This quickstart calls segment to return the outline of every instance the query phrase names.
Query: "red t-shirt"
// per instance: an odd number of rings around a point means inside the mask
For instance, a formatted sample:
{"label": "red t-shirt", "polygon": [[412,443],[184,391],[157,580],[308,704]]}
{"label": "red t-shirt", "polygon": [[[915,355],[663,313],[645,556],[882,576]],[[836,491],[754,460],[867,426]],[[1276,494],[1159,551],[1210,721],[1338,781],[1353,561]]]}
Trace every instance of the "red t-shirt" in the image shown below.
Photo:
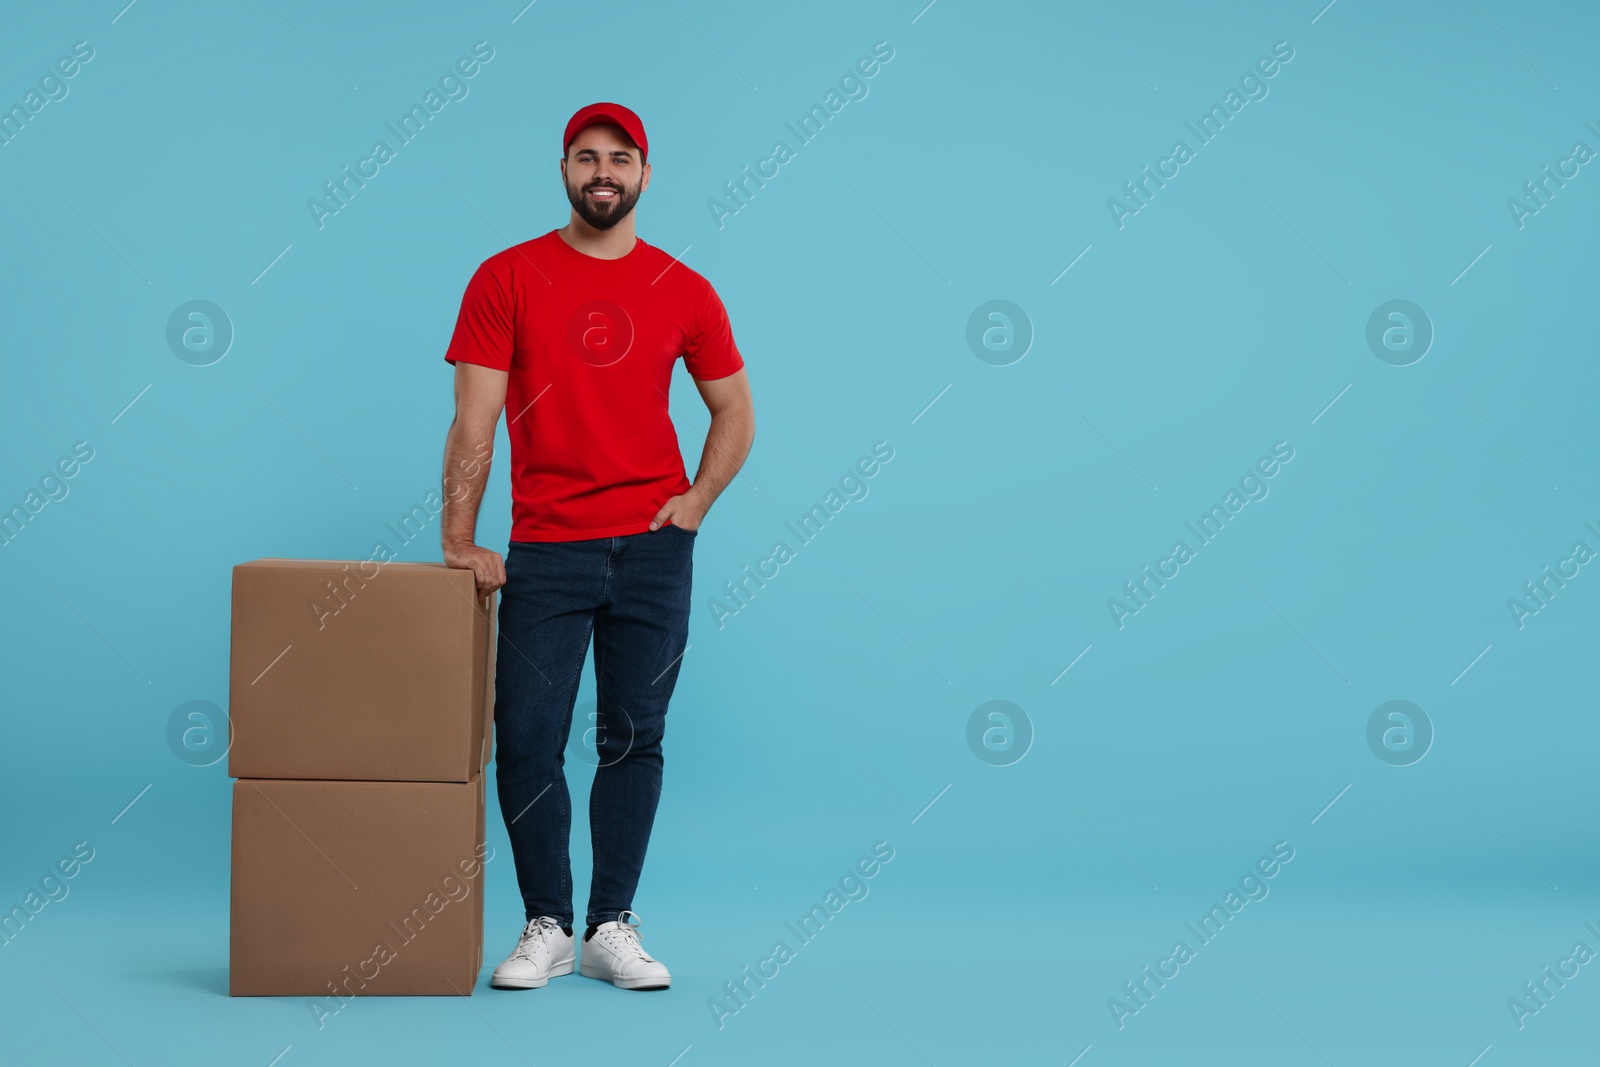
{"label": "red t-shirt", "polygon": [[469,281],[445,360],[474,363],[509,372],[505,412],[510,443],[514,541],[566,541],[645,532],[662,504],[691,487],[667,404],[673,365],[681,355],[691,376],[705,381],[732,375],[744,367],[722,302],[707,279],[642,239],[621,259],[603,260],[577,251],[554,230],[485,259]]}

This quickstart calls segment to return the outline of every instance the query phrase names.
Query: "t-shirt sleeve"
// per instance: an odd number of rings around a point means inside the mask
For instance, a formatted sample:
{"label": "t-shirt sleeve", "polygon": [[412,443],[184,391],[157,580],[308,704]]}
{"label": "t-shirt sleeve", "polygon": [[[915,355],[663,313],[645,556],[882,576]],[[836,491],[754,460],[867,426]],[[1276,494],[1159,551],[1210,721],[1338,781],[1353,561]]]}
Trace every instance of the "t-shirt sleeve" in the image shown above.
{"label": "t-shirt sleeve", "polygon": [[695,326],[690,332],[684,357],[685,366],[693,378],[701,380],[714,380],[732,375],[744,367],[744,362],[734,340],[729,319],[724,305],[712,286],[707,282],[703,287]]}
{"label": "t-shirt sleeve", "polygon": [[514,318],[508,280],[487,261],[478,267],[466,286],[453,334],[444,358],[453,365],[459,360],[505,371],[510,371],[514,346]]}

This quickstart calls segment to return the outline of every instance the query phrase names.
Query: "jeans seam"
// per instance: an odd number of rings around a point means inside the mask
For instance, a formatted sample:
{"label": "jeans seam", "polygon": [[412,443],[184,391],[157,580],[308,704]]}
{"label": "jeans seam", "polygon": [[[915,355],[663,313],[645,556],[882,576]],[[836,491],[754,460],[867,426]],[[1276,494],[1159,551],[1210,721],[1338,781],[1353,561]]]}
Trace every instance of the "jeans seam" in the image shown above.
{"label": "jeans seam", "polygon": [[[570,869],[570,858],[558,866],[561,873],[561,899],[570,901],[574,892]],[[559,795],[563,809],[561,823],[567,827],[567,836],[570,843],[570,829],[572,814],[567,789],[562,789]],[[577,688],[581,685],[582,657],[580,652],[577,666],[570,678],[572,682],[572,699],[575,703]],[[594,619],[591,615],[584,635],[580,643],[580,650],[586,649],[594,628]],[[567,715],[567,738],[570,739],[571,715],[570,709]],[[565,738],[559,750],[565,750]],[[561,772],[564,777],[564,768]]]}
{"label": "jeans seam", "polygon": [[597,770],[599,762],[600,754],[599,749],[602,724],[602,716],[607,705],[604,698],[605,690],[604,679],[605,675],[604,666],[604,655],[601,640],[595,639],[594,646],[596,685],[596,715],[597,729],[596,744]]}

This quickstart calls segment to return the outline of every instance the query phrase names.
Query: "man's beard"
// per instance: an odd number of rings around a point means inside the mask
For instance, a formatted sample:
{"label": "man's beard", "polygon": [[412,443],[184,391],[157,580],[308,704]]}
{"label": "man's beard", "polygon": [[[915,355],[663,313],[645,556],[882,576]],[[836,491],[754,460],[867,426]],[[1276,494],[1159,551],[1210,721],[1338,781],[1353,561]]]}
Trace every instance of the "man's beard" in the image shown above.
{"label": "man's beard", "polygon": [[[642,191],[642,179],[639,187],[630,191],[619,184],[608,182],[593,183],[588,188],[576,189],[572,185],[567,186],[569,201],[585,222],[595,229],[606,230],[614,226],[631,212]],[[597,187],[617,189],[617,196],[609,202],[596,201],[588,195],[588,189]]]}

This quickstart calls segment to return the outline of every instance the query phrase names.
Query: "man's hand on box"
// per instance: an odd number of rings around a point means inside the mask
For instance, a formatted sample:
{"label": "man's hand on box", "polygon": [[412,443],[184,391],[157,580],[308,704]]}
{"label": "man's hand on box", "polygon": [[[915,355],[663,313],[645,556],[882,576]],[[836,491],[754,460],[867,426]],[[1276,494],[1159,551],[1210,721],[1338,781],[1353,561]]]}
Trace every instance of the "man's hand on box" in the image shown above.
{"label": "man's hand on box", "polygon": [[506,573],[503,559],[499,553],[473,544],[457,542],[443,545],[444,562],[451,568],[468,569],[474,572],[478,598],[483,599],[506,584]]}

